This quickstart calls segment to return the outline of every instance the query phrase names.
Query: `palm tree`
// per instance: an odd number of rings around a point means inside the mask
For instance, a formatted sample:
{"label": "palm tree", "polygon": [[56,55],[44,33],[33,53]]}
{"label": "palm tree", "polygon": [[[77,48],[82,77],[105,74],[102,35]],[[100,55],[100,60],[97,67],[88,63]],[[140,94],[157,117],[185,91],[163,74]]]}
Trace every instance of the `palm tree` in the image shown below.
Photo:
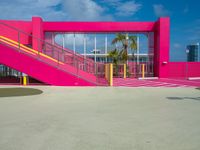
{"label": "palm tree", "polygon": [[[114,50],[110,51],[109,56],[110,57],[113,59],[113,63],[114,63],[116,67],[116,71],[117,71],[118,65],[118,64],[121,60],[122,63],[127,63],[128,57],[128,49],[129,47],[132,51],[133,60],[135,60],[135,54],[134,56],[136,49],[137,51],[137,36],[129,36],[128,34],[118,33],[117,33],[115,38],[113,39],[112,44],[122,43],[122,47],[121,48],[117,50],[116,47]],[[117,58],[118,60],[115,59]],[[117,72],[115,73],[117,74]],[[128,64],[127,65],[128,67]]]}
{"label": "palm tree", "polygon": [[113,60],[113,63],[117,65],[120,59],[120,55],[118,50],[117,49],[113,49],[115,50],[109,52],[108,55],[109,53],[109,58],[110,56]]}
{"label": "palm tree", "polygon": [[135,55],[134,55],[137,51],[137,36],[131,36],[129,37],[130,43],[130,49],[132,50],[133,60],[135,60]]}
{"label": "palm tree", "polygon": [[119,50],[121,55],[122,62],[127,62],[128,58],[128,49],[129,47],[132,51],[133,56],[134,58],[134,54],[137,49],[137,36],[130,36],[127,34],[117,33],[115,38],[113,39],[112,44],[122,43],[120,44],[122,44],[122,48]]}
{"label": "palm tree", "polygon": [[117,75],[118,73],[118,69],[117,68],[119,67],[117,67],[120,61],[120,57],[121,55],[119,51],[115,48],[115,49],[111,51],[108,53],[108,57],[112,58],[114,66],[115,69],[116,67],[115,72],[116,70],[115,74]]}

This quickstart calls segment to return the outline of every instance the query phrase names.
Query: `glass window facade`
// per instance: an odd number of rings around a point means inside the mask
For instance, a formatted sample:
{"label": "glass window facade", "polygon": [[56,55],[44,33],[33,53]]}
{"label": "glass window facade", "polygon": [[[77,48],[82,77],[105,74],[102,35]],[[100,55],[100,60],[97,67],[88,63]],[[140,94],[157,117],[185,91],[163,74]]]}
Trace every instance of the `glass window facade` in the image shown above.
{"label": "glass window facade", "polygon": [[[111,58],[108,58],[108,53],[114,49],[118,49],[119,50],[123,48],[122,42],[118,42],[114,44],[112,44],[113,39],[115,39],[117,33],[48,33],[48,32],[44,35],[47,36],[45,39],[49,39],[49,35],[51,38],[52,36],[52,43],[58,44],[58,45],[62,46],[67,49],[72,50],[77,53],[81,54],[92,59],[97,62],[112,62]],[[153,43],[152,39],[153,40],[151,33],[138,34],[130,33],[121,33],[130,36],[136,36],[137,38],[137,49],[135,50],[128,48],[128,54],[129,58],[128,61],[146,62],[150,60],[153,60]]]}

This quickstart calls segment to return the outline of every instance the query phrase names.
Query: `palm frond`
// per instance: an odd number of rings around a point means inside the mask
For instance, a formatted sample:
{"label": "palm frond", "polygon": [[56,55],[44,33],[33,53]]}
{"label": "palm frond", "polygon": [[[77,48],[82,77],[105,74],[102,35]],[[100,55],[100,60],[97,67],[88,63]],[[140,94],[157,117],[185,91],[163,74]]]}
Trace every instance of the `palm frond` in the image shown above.
{"label": "palm frond", "polygon": [[113,50],[108,53],[108,57],[112,58],[113,59],[113,63],[117,65],[120,60],[120,54],[118,50],[116,49]]}
{"label": "palm frond", "polygon": [[137,36],[129,36],[130,44],[130,48],[135,50],[136,48],[137,50]]}
{"label": "palm frond", "polygon": [[[133,58],[134,58],[134,54],[137,50],[137,36],[131,35],[131,36],[127,35],[129,34],[117,33],[115,38],[113,39],[112,44],[120,43],[122,44],[122,48],[118,49],[120,48],[116,49],[116,48],[112,51],[110,51],[109,56],[110,57],[113,59],[113,63],[117,63],[116,64],[120,61],[125,62],[128,60],[128,53],[127,51],[129,47],[131,49],[133,54]],[[127,37],[128,36],[128,40]]]}
{"label": "palm frond", "polygon": [[124,43],[124,42],[126,38],[126,36],[121,33],[117,33],[115,38],[112,40],[112,44],[115,44],[119,42]]}

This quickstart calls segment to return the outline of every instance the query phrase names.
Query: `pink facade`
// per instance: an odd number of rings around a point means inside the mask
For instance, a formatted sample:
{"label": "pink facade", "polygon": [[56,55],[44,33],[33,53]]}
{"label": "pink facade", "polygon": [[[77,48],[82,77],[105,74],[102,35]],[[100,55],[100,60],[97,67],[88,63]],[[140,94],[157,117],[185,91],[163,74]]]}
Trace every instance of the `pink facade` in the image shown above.
{"label": "pink facade", "polygon": [[42,47],[42,42],[37,39],[37,38],[41,39],[44,39],[44,37],[43,23],[42,19],[38,17],[33,17],[32,20],[32,33],[33,37],[38,37],[36,38],[34,38],[32,39],[32,43],[33,49],[40,51],[41,51]]}
{"label": "pink facade", "polygon": [[[137,33],[154,32],[154,76],[161,78],[176,77],[185,77],[185,70],[186,62],[181,63],[175,62],[169,62],[170,37],[170,18],[160,18],[155,22],[48,22],[44,21],[39,17],[33,17],[31,21],[13,21],[15,20],[10,21],[0,20],[0,22],[13,26],[14,28],[13,30],[9,28],[9,31],[6,26],[0,25],[0,35],[5,36],[13,40],[18,41],[20,35],[20,43],[30,45],[36,50],[41,51],[43,44],[44,43],[36,38],[45,40],[44,37],[45,32],[77,32],[81,33],[86,32],[103,33],[108,32],[106,33],[121,32],[132,32]],[[188,63],[187,76],[200,76],[200,71],[197,70],[197,68],[200,68],[200,63]],[[16,29],[28,34],[22,34],[18,35]],[[31,38],[27,35],[31,33],[33,37]],[[9,63],[14,63],[13,61]],[[26,72],[23,68],[22,70]],[[62,76],[62,74],[59,75]]]}
{"label": "pink facade", "polygon": [[155,76],[157,76],[162,78],[166,78],[168,77],[168,73],[169,67],[168,69],[169,58],[170,40],[170,25],[169,18],[160,18],[157,22],[155,26],[154,37],[154,42],[155,40],[154,47],[154,70]]}
{"label": "pink facade", "polygon": [[169,66],[169,70],[168,75],[169,78],[182,78],[195,77],[199,77],[200,75],[200,62],[170,62],[168,66]]}
{"label": "pink facade", "polygon": [[24,21],[8,21],[0,20],[0,22],[2,22],[8,25],[13,27],[13,29],[3,25],[0,25],[0,34],[3,36],[5,36],[16,41],[18,41],[18,36],[19,36],[17,31],[15,30],[18,29],[25,32],[26,33],[28,33],[26,34],[21,34],[20,37],[20,42],[24,44],[28,44],[32,43],[32,39],[29,38],[28,34],[29,34],[32,34],[32,22]]}

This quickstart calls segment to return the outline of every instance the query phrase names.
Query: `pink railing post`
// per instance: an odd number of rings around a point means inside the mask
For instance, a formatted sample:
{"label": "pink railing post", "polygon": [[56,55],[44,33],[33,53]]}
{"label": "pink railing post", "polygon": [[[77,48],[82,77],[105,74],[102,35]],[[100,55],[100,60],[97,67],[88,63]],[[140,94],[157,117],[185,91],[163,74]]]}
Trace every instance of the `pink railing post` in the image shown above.
{"label": "pink railing post", "polygon": [[46,54],[46,44],[44,42],[44,54]]}
{"label": "pink railing post", "polygon": [[79,75],[79,61],[76,56],[75,58],[76,62],[75,60],[76,64],[77,72],[77,78]]}
{"label": "pink railing post", "polygon": [[54,57],[54,47],[55,46],[51,45],[52,49],[51,52],[52,50],[51,54],[52,52],[52,57]]}
{"label": "pink railing post", "polygon": [[40,57],[40,43],[39,45],[40,41],[38,38],[38,57]]}
{"label": "pink railing post", "polygon": [[57,64],[59,68],[60,56],[59,51],[58,52]]}
{"label": "pink railing post", "polygon": [[18,30],[18,46],[20,52],[20,32]]}

